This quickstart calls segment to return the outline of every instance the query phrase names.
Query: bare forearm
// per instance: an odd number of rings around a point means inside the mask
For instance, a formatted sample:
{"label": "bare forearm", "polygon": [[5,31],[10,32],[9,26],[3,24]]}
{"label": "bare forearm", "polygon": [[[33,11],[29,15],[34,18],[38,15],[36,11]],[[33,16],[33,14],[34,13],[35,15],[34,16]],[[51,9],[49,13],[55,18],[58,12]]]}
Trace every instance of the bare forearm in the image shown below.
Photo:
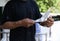
{"label": "bare forearm", "polygon": [[24,19],[12,22],[11,21],[5,22],[3,25],[2,24],[0,28],[12,29],[22,26],[26,27],[27,28],[28,28],[34,24],[35,22],[31,19],[28,18]]}
{"label": "bare forearm", "polygon": [[8,21],[10,22],[5,22],[4,24],[0,26],[0,28],[11,29],[13,29],[17,27],[21,26],[21,23],[18,23],[18,21],[14,22],[12,22]]}

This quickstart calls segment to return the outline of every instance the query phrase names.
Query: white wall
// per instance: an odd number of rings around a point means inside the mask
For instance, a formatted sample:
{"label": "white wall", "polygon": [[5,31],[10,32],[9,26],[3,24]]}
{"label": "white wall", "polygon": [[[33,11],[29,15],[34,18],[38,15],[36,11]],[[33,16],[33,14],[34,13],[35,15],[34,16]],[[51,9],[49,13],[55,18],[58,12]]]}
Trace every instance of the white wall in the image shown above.
{"label": "white wall", "polygon": [[0,6],[4,6],[8,0],[0,0]]}
{"label": "white wall", "polygon": [[51,28],[51,41],[60,41],[60,21],[55,21]]}

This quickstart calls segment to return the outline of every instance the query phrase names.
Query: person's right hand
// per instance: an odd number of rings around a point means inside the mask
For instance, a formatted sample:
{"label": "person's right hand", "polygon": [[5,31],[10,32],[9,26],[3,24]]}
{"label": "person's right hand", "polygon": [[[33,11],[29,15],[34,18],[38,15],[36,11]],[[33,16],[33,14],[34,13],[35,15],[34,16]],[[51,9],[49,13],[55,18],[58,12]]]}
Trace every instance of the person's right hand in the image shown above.
{"label": "person's right hand", "polygon": [[34,24],[35,23],[32,19],[27,18],[23,19],[17,22],[22,24],[20,25],[23,26],[27,28],[28,28]]}

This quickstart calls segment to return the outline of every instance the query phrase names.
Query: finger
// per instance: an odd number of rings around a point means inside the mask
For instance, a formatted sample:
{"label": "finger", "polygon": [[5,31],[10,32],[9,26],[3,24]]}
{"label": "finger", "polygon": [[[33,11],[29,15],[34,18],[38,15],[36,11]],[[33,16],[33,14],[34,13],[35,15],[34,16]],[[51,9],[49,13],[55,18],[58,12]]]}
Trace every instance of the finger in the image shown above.
{"label": "finger", "polygon": [[31,27],[29,26],[31,25],[27,25],[27,28]]}
{"label": "finger", "polygon": [[47,27],[48,27],[52,26],[54,22],[47,21],[47,25],[46,23]]}
{"label": "finger", "polygon": [[54,21],[54,19],[52,18],[48,18],[47,21],[55,22]]}
{"label": "finger", "polygon": [[27,19],[27,22],[31,24],[34,24],[35,23],[34,20],[30,19]]}
{"label": "finger", "polygon": [[49,24],[48,26],[47,24],[47,27],[51,27],[52,25],[53,24]]}
{"label": "finger", "polygon": [[46,22],[49,24],[53,24],[55,22],[49,21]]}
{"label": "finger", "polygon": [[52,18],[52,16],[49,16],[49,18]]}
{"label": "finger", "polygon": [[28,27],[32,26],[34,24],[29,24]]}

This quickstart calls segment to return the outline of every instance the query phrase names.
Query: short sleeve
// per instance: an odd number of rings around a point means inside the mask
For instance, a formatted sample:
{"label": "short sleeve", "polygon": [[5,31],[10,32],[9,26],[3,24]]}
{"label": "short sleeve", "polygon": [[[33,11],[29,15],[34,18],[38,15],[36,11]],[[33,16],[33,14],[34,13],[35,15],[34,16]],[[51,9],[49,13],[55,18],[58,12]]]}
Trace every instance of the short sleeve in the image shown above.
{"label": "short sleeve", "polygon": [[42,16],[39,10],[39,8],[35,1],[34,0],[34,4],[33,2],[35,9],[36,13],[35,14],[36,19],[43,17]]}
{"label": "short sleeve", "polygon": [[42,16],[38,8],[36,8],[36,15],[35,13],[36,19],[43,17]]}

